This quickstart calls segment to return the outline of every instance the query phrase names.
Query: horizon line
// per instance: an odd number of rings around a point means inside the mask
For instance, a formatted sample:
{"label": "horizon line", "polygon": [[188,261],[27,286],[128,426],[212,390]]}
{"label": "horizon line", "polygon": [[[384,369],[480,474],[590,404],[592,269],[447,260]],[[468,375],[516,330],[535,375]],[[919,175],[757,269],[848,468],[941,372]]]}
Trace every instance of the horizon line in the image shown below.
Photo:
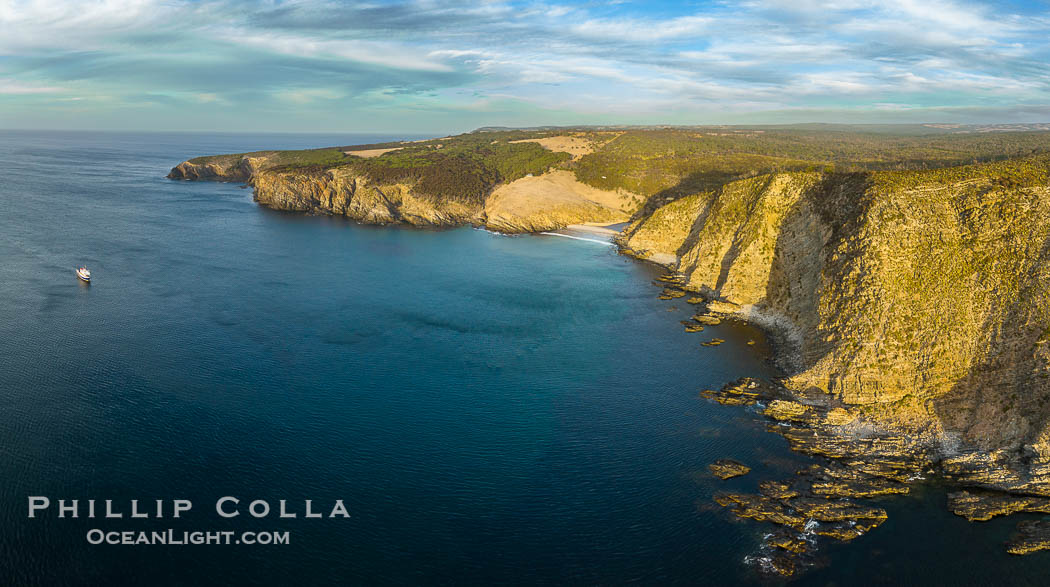
{"label": "horizon line", "polygon": [[511,126],[494,124],[480,126],[464,131],[435,132],[398,130],[331,130],[327,131],[307,130],[233,130],[211,129],[138,129],[0,127],[0,132],[71,132],[114,133],[159,133],[182,134],[207,133],[220,134],[311,134],[322,135],[345,134],[376,135],[401,134],[423,136],[451,136],[483,131],[539,131],[549,129],[619,129],[702,128],[775,128],[817,126],[840,127],[928,127],[932,128],[959,127],[997,127],[1050,126],[1050,120],[1043,122],[986,122],[982,123],[966,122],[888,122],[884,123],[866,122],[824,122],[820,121],[748,124],[736,123],[707,123],[685,124],[662,123],[644,124],[618,124],[614,123],[588,124],[544,124],[520,126]]}

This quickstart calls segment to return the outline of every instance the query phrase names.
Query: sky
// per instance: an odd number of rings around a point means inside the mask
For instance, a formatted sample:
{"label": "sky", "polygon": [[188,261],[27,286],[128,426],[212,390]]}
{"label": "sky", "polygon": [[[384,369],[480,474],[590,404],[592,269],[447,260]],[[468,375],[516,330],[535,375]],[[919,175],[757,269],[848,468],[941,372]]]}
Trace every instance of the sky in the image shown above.
{"label": "sky", "polygon": [[418,1],[46,0],[0,0],[0,128],[447,133],[487,126],[602,124],[751,124],[810,122],[957,122],[961,123],[1050,122],[1050,5],[1047,1],[969,2],[950,0],[749,0],[742,2],[595,1],[591,2]]}

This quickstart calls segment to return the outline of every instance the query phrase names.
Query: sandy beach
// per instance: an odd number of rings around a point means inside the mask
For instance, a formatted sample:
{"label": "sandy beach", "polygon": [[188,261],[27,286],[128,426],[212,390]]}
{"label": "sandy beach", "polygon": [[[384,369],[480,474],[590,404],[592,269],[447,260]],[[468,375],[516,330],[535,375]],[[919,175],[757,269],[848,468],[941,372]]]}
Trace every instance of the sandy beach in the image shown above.
{"label": "sandy beach", "polygon": [[604,235],[610,237],[614,237],[619,234],[626,223],[603,224],[597,223],[585,223],[581,224],[570,224],[563,230],[571,230],[577,232],[582,232],[591,234]]}

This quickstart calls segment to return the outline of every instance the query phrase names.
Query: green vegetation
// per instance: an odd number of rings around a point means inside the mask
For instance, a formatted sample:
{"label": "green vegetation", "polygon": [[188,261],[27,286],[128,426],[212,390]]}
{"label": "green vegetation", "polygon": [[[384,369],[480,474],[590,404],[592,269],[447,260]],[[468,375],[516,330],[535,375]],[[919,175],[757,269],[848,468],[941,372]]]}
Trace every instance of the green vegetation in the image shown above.
{"label": "green vegetation", "polygon": [[728,182],[776,171],[804,170],[811,171],[860,171],[932,169],[1005,159],[1050,151],[1050,132],[947,132],[938,130],[924,134],[912,128],[909,134],[890,134],[885,130],[877,132],[851,127],[831,127],[804,130],[796,127],[764,128],[676,128],[626,131],[603,147],[575,162],[574,168],[580,181],[605,189],[626,189],[651,200],[648,209],[685,195],[716,188]]}
{"label": "green vegetation", "polygon": [[344,152],[338,149],[330,148],[300,151],[280,151],[270,163],[277,167],[290,168],[328,167],[340,164],[350,159]]}
{"label": "green vegetation", "polygon": [[476,136],[468,135],[476,140],[433,141],[404,147],[371,159],[355,159],[349,166],[380,183],[412,183],[418,193],[431,197],[479,203],[497,185],[515,180],[530,174],[539,174],[567,160],[569,154],[552,152],[534,143],[511,143],[486,137],[479,141]]}
{"label": "green vegetation", "polygon": [[720,138],[712,143],[696,133],[683,133],[679,131],[650,131],[627,133],[615,139],[601,149],[582,158],[574,167],[579,180],[595,187],[608,190],[623,189],[639,195],[650,202],[649,209],[680,197],[717,188],[726,183],[775,171],[801,170],[818,166],[823,167],[823,162],[753,153],[739,152],[727,147],[726,142]]}
{"label": "green vegetation", "polygon": [[318,149],[287,151],[262,151],[215,156],[197,157],[188,161],[193,164],[212,163],[223,165],[233,164],[245,157],[263,158],[267,160],[266,164],[267,168],[284,168],[288,169],[309,168],[322,168],[334,166],[346,162],[349,158],[343,151],[337,148],[323,148]]}
{"label": "green vegetation", "polygon": [[922,186],[955,184],[961,182],[971,182],[1001,189],[1010,189],[1037,186],[1044,186],[1050,183],[1050,155],[1036,155],[987,164],[962,165],[924,171],[919,173],[909,172],[884,172],[873,175],[879,186],[888,190],[914,189]]}

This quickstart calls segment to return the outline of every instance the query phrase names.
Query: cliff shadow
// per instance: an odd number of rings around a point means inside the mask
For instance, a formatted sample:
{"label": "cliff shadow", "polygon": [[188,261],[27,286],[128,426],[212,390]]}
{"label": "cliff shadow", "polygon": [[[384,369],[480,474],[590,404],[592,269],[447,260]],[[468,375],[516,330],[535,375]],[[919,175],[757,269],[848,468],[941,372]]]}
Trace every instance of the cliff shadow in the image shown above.
{"label": "cliff shadow", "polygon": [[[712,209],[722,191],[721,188],[710,194],[702,204],[702,208],[691,226],[688,234],[684,240],[682,245],[676,250],[676,256],[680,261],[686,252],[696,246],[699,240],[701,231],[705,228]],[[699,198],[703,194],[698,194]]]}
{"label": "cliff shadow", "polygon": [[[783,357],[782,367],[792,374],[811,368],[835,348],[835,344],[818,335],[821,319],[821,301],[831,301],[833,313],[836,295],[844,295],[843,283],[851,264],[857,262],[864,249],[859,244],[843,249],[840,245],[857,233],[867,221],[874,198],[872,176],[865,172],[823,173],[818,181],[804,190],[783,216],[777,232],[764,299],[757,304],[790,321],[770,326]],[[833,259],[831,251],[837,251],[838,255]]]}
{"label": "cliff shadow", "polygon": [[983,355],[975,360],[967,375],[954,383],[948,391],[927,400],[927,409],[937,417],[944,430],[962,434],[963,439],[983,449],[1004,448],[1014,451],[1025,466],[1034,455],[1023,450],[1023,445],[1032,443],[1050,421],[1050,372],[1046,369],[1050,363],[1050,344],[1046,340],[1050,334],[1050,319],[1047,308],[1050,304],[1045,267],[1050,264],[1050,235],[1041,242],[1038,255],[1025,268],[1016,297],[1007,308],[992,308],[985,319],[980,331],[991,333]]}
{"label": "cliff shadow", "polygon": [[[706,192],[719,192],[726,184],[759,175],[755,172],[744,174],[708,170],[710,171],[697,171],[687,174],[678,180],[673,186],[660,190],[645,200],[642,206],[631,215],[630,223],[634,224],[639,220],[650,217],[658,209],[685,197],[702,194]],[[642,224],[637,224],[633,230],[625,231],[624,236],[629,240],[640,228]]]}
{"label": "cliff shadow", "polygon": [[[726,282],[730,271],[743,249],[746,232],[750,229],[751,223],[755,210],[762,201],[762,195],[766,194],[776,175],[769,173],[759,187],[752,188],[755,192],[746,200],[743,221],[738,224],[735,230],[728,250],[722,258],[719,273],[715,286],[715,291],[720,293]],[[712,203],[709,208],[716,204]]]}

